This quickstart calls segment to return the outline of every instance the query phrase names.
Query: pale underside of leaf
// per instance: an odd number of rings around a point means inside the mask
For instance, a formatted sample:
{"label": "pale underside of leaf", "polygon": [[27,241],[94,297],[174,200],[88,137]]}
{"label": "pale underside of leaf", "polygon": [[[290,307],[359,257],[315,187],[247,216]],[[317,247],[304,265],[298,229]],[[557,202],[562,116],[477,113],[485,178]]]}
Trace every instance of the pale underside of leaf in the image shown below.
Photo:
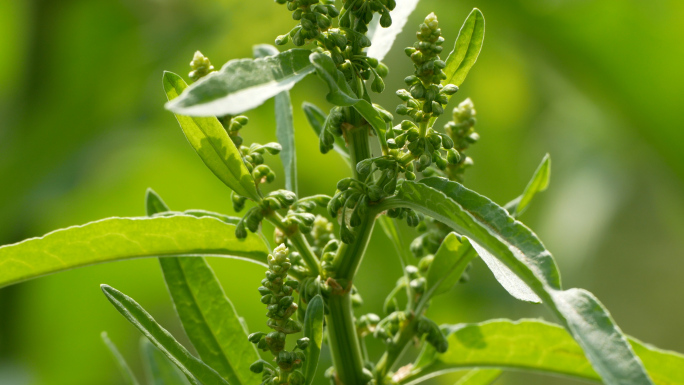
{"label": "pale underside of leaf", "polygon": [[257,59],[238,59],[227,62],[220,71],[210,74],[191,86],[176,99],[167,103],[166,108],[176,113],[189,116],[218,116],[239,114],[259,106],[267,100],[283,91],[288,91],[299,81],[315,70],[308,60],[310,51],[303,49],[293,49],[274,56]]}
{"label": "pale underside of leaf", "polygon": [[390,50],[396,38],[402,31],[407,22],[409,17],[415,9],[419,0],[401,0],[397,2],[395,9],[390,12],[392,19],[392,25],[387,28],[383,28],[378,25],[374,33],[371,38],[371,45],[367,51],[367,55],[378,60],[383,60],[386,55]]}

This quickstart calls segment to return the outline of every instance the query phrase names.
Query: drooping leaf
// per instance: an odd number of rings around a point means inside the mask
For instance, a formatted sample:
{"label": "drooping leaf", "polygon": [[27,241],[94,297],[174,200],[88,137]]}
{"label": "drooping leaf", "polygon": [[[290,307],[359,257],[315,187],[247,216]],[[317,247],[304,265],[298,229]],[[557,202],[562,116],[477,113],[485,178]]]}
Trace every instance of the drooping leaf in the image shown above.
{"label": "drooping leaf", "polygon": [[[186,334],[204,362],[214,369],[228,382],[233,385],[245,385],[259,382],[260,376],[249,370],[250,365],[259,359],[255,346],[248,341],[248,335],[232,303],[226,296],[220,283],[205,258],[199,257],[159,258],[166,285]],[[146,208],[148,215],[160,214],[169,208],[151,188],[147,193]]]}
{"label": "drooping leaf", "polygon": [[108,336],[107,332],[102,331],[101,338],[104,343],[107,347],[113,356],[118,367],[127,385],[138,385],[139,383],[136,378],[126,361],[116,346],[111,340]]}
{"label": "drooping leaf", "polygon": [[[286,189],[298,193],[297,182],[296,152],[293,113],[290,96],[288,91],[284,91],[277,94],[275,98],[276,136],[282,148],[279,155],[282,161],[285,174],[285,183]],[[260,58],[279,55],[279,51],[276,47],[266,44],[262,44],[253,47],[253,53],[256,58]]]}
{"label": "drooping leaf", "polygon": [[308,303],[305,315],[304,326],[304,336],[309,338],[310,343],[305,351],[306,359],[304,363],[302,372],[305,376],[306,380],[306,385],[311,385],[313,381],[317,368],[320,354],[323,337],[324,305],[322,297],[318,294]]}
{"label": "drooping leaf", "polygon": [[387,28],[383,28],[378,25],[371,38],[371,45],[367,51],[367,55],[378,60],[383,60],[386,55],[390,50],[396,38],[402,31],[407,22],[409,17],[415,9],[419,0],[404,0],[397,2],[396,7],[390,13],[392,20],[392,25]]}
{"label": "drooping leaf", "polygon": [[396,198],[390,198],[384,207],[407,207],[415,209],[444,223],[471,240],[473,246],[478,245],[500,261],[529,287],[556,314],[573,337],[582,347],[587,357],[606,383],[612,385],[652,384],[641,363],[608,312],[591,293],[580,289],[561,290],[559,271],[553,258],[533,232],[510,216],[505,210],[490,200],[454,182],[441,178],[424,178],[420,183],[406,181],[401,185]]}
{"label": "drooping leaf", "polygon": [[195,357],[186,349],[166,330],[157,323],[152,316],[143,309],[139,304],[129,297],[108,285],[101,285],[104,294],[117,310],[174,363],[188,378],[195,385],[229,385],[216,371]]}
{"label": "drooping leaf", "polygon": [[[407,377],[406,383],[417,383],[419,379],[439,374],[475,367],[491,367],[539,372],[556,375],[568,376],[583,380],[600,381],[601,379],[583,353],[582,349],[562,327],[544,321],[527,319],[518,321],[502,320],[492,320],[481,323],[456,325],[449,328],[448,333],[449,349],[443,354],[432,353],[434,359],[430,365],[424,366]],[[638,354],[656,385],[684,384],[684,355],[654,348],[629,337],[629,343]]]}
{"label": "drooping leaf", "polygon": [[[240,153],[217,118],[212,116],[204,117],[193,117],[181,115],[177,113],[176,117],[188,141],[206,165],[221,181],[238,194],[259,202],[261,198],[257,191],[254,179],[244,163]],[[169,100],[177,100],[178,96],[186,89],[187,85],[180,76],[166,71],[163,78],[164,89]]]}
{"label": "drooping leaf", "polygon": [[461,86],[471,68],[475,63],[481,50],[483,43],[485,31],[485,21],[483,15],[479,9],[474,8],[465,21],[459,32],[454,48],[447,58],[444,71],[447,77],[442,83],[443,85],[450,84]]}
{"label": "drooping leaf", "polygon": [[[302,106],[309,123],[318,137],[320,137],[325,125],[328,116],[318,107],[305,101]],[[343,138],[339,136],[335,136],[335,141],[332,148],[350,165],[350,156],[349,154]]]}
{"label": "drooping leaf", "polygon": [[378,112],[371,103],[357,96],[346,82],[343,74],[336,67],[332,59],[327,55],[320,53],[312,53],[310,59],[315,68],[318,75],[327,84],[330,91],[326,97],[329,102],[338,106],[353,106],[356,110],[373,128],[381,143],[386,143],[386,135],[387,125]]}
{"label": "drooping leaf", "polygon": [[177,215],[169,217],[139,218],[111,218],[55,231],[39,238],[33,238],[14,244],[0,247],[0,288],[9,285],[44,275],[87,265],[141,257],[190,256],[211,256],[243,259],[261,264],[267,265],[268,250],[261,239],[252,233],[244,240],[239,240],[234,236],[235,226],[210,217],[199,218],[185,215]]}
{"label": "drooping leaf", "polygon": [[548,187],[550,181],[551,167],[551,160],[549,154],[546,154],[529,182],[521,195],[512,201],[505,205],[505,209],[515,218],[516,218],[523,214],[537,193],[545,191]]}
{"label": "drooping leaf", "polygon": [[313,72],[313,68],[308,58],[311,51],[304,49],[292,49],[273,56],[257,59],[238,59],[229,61],[217,72],[211,74],[190,86],[185,92],[176,99],[167,103],[166,108],[178,114],[189,116],[213,116],[236,115],[255,108],[281,92],[290,90],[295,84],[309,74]]}
{"label": "drooping leaf", "polygon": [[428,270],[426,280],[426,289],[423,297],[427,301],[432,297],[446,292],[457,284],[471,260],[478,256],[467,238],[458,236],[454,233],[450,233],[444,240],[435,254],[432,262]]}
{"label": "drooping leaf", "polygon": [[148,377],[148,383],[151,385],[189,385],[190,383],[182,372],[158,349],[146,338],[142,336],[140,344],[141,353]]}

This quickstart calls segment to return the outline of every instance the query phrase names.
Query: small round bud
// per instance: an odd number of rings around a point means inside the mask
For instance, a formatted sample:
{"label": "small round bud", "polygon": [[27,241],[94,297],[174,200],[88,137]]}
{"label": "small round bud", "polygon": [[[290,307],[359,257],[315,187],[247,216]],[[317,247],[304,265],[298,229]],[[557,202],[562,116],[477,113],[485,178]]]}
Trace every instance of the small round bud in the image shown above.
{"label": "small round bud", "polygon": [[302,350],[305,350],[309,345],[310,341],[308,337],[305,337],[298,339],[296,343],[297,343],[297,347]]}

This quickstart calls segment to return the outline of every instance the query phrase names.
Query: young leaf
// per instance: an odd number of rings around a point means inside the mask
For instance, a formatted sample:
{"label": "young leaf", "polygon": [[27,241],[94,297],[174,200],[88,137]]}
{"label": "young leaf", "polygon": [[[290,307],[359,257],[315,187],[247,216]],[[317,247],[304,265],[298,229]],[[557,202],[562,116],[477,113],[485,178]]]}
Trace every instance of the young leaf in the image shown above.
{"label": "young leaf", "polygon": [[[302,107],[309,123],[318,137],[320,137],[327,119],[327,115],[318,107],[308,102],[304,102]],[[343,138],[336,135],[333,149],[350,165],[350,156]]]}
{"label": "young leaf", "polygon": [[[258,192],[253,178],[243,161],[240,153],[217,118],[212,116],[203,118],[184,116],[176,113],[177,119],[188,141],[192,146],[209,169],[224,183],[236,193],[258,202],[261,198]],[[163,78],[164,89],[169,100],[175,100],[188,87],[181,77],[171,72],[165,72]]]}
{"label": "young leaf", "polygon": [[220,71],[211,74],[195,83],[176,99],[167,103],[166,108],[177,114],[189,116],[213,116],[236,115],[257,107],[267,100],[283,91],[288,91],[298,82],[314,70],[308,58],[312,51],[304,49],[292,49],[273,56],[257,59],[238,59],[227,62]]}
{"label": "young leaf", "polygon": [[127,385],[137,385],[139,384],[135,376],[122,355],[116,346],[111,340],[108,336],[107,332],[101,332],[101,338],[113,356],[122,375]]}
{"label": "young leaf", "polygon": [[463,83],[468,73],[477,60],[483,44],[485,29],[485,21],[483,15],[479,9],[474,8],[465,21],[459,32],[454,48],[447,58],[444,71],[447,76],[442,82],[443,85],[452,84],[459,86]]}
{"label": "young leaf", "polygon": [[338,70],[330,57],[321,53],[314,53],[309,57],[314,66],[319,77],[326,82],[330,91],[326,97],[327,100],[333,104],[340,106],[353,106],[359,113],[373,128],[381,143],[386,143],[385,134],[387,129],[387,125],[378,112],[371,103],[363,99],[359,99],[346,82],[343,74]]}
{"label": "young leaf", "polygon": [[490,200],[454,182],[441,178],[424,178],[420,183],[406,181],[401,185],[396,198],[387,199],[383,208],[408,207],[422,212],[444,223],[470,239],[473,246],[477,244],[497,258],[529,286],[559,318],[567,329],[580,345],[596,370],[608,385],[625,385],[652,384],[641,363],[608,312],[591,293],[578,289],[562,290],[558,270],[554,260],[538,238],[525,226],[508,215],[506,211]]}
{"label": "young leaf", "polygon": [[[282,147],[280,155],[285,173],[285,183],[286,189],[298,193],[297,182],[296,152],[293,113],[290,96],[288,91],[284,91],[277,94],[275,98],[276,136]],[[279,53],[277,48],[266,44],[262,44],[253,47],[254,57],[259,58],[278,55]]]}
{"label": "young leaf", "polygon": [[168,212],[169,208],[161,198],[155,191],[150,188],[149,187],[146,191],[145,201],[146,213],[147,216],[152,216],[155,214],[163,212]]}
{"label": "young leaf", "polygon": [[457,284],[470,261],[475,258],[477,254],[470,244],[467,238],[458,236],[454,233],[450,233],[443,241],[435,255],[433,261],[429,267],[426,279],[427,283],[425,293],[422,297],[427,301],[432,297],[446,292]]}
{"label": "young leaf", "polygon": [[380,61],[383,60],[386,55],[390,50],[398,34],[401,33],[411,14],[415,9],[419,0],[404,0],[397,2],[396,7],[390,13],[392,20],[392,25],[387,28],[382,28],[378,26],[371,38],[371,45],[367,51],[367,55]]}
{"label": "young leaf", "polygon": [[322,297],[318,294],[308,303],[305,315],[304,326],[304,336],[309,338],[310,343],[305,351],[306,359],[304,362],[302,371],[306,379],[306,385],[311,385],[313,381],[317,368],[320,354],[323,337],[324,305]]}
{"label": "young leaf", "polygon": [[87,265],[141,257],[186,256],[211,256],[243,259],[261,264],[267,265],[268,250],[261,239],[252,233],[244,240],[238,240],[235,236],[235,226],[209,217],[198,218],[184,215],[168,217],[140,218],[110,218],[52,232],[42,237],[29,239],[15,244],[0,247],[0,287],[2,287],[40,276]]}
{"label": "young leaf", "polygon": [[534,174],[532,178],[524,189],[523,194],[507,204],[505,207],[508,212],[515,218],[516,218],[523,214],[537,193],[545,191],[548,187],[550,181],[551,167],[551,160],[549,154],[546,154]]}
{"label": "young leaf", "polygon": [[[434,360],[430,365],[424,366],[407,377],[406,383],[417,383],[418,379],[473,367],[493,367],[505,369],[533,371],[572,377],[582,380],[600,381],[601,377],[594,370],[584,355],[582,349],[562,327],[539,320],[526,319],[518,321],[502,320],[492,320],[476,324],[463,324],[449,327],[448,332],[449,349],[444,354],[434,354]],[[644,344],[629,337],[629,343],[639,355],[655,384],[677,384],[684,383],[684,355],[661,350]]]}
{"label": "young leaf", "polygon": [[101,287],[105,295],[118,311],[158,348],[183,372],[194,385],[229,385],[217,372],[195,357],[177,341],[168,331],[163,328],[134,300],[110,286],[102,284]]}
{"label": "young leaf", "polygon": [[148,377],[148,383],[151,385],[189,385],[190,383],[182,372],[158,349],[146,338],[142,336],[140,343],[141,353]]}

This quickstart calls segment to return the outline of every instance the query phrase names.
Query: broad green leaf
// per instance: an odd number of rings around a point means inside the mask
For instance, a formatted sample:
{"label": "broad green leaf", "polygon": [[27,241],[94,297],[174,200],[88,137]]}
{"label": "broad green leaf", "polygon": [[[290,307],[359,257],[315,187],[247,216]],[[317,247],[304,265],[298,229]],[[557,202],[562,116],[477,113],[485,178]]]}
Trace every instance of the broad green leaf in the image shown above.
{"label": "broad green leaf", "polygon": [[415,9],[419,0],[403,0],[396,2],[396,7],[390,13],[392,20],[392,25],[387,28],[382,28],[378,25],[370,39],[372,44],[367,51],[367,55],[378,60],[383,60],[386,55],[390,50],[396,38],[402,31],[407,22],[409,17]]}
{"label": "broad green leaf", "polygon": [[551,160],[549,154],[546,154],[529,182],[521,195],[512,201],[505,205],[505,209],[515,218],[516,218],[523,214],[537,193],[545,191],[548,187],[550,181],[551,167]]}
{"label": "broad green leaf", "polygon": [[262,104],[267,100],[283,91],[288,91],[299,81],[315,70],[309,61],[310,50],[302,49],[292,49],[273,56],[257,59],[238,59],[227,62],[220,71],[211,74],[195,83],[176,99],[167,103],[166,108],[178,114],[189,116],[213,116],[236,115],[252,109]]}
{"label": "broad green leaf", "polygon": [[495,380],[499,378],[503,371],[496,369],[471,369],[453,385],[487,385],[492,384]]}
{"label": "broad green leaf", "polygon": [[[177,119],[188,141],[192,146],[209,169],[224,183],[236,193],[259,202],[261,198],[256,188],[255,181],[243,161],[240,153],[217,118],[212,116],[208,117],[193,117],[176,114]],[[170,72],[165,72],[163,79],[164,89],[169,100],[175,100],[188,87],[181,77]]]}
{"label": "broad green leaf", "polygon": [[550,253],[533,232],[510,216],[505,210],[490,200],[454,182],[441,178],[424,178],[420,183],[405,181],[400,187],[396,198],[388,199],[383,208],[402,207],[413,208],[446,224],[462,235],[468,237],[480,255],[477,245],[495,257],[523,281],[555,313],[582,348],[596,370],[607,384],[623,385],[652,384],[641,363],[608,312],[591,293],[580,289],[562,290],[557,266]]}
{"label": "broad green leaf", "polygon": [[[562,327],[539,320],[528,319],[519,321],[501,320],[491,320],[483,323],[455,325],[449,328],[448,333],[449,349],[444,354],[434,354],[434,361],[429,365],[421,368],[408,377],[406,383],[412,383],[418,379],[438,374],[475,367],[532,371],[572,377],[583,380],[600,381],[601,377],[595,371],[583,353],[582,349]],[[684,355],[661,350],[644,344],[629,337],[629,343],[638,354],[656,385],[684,384]]]}
{"label": "broad green leaf", "polygon": [[[282,161],[285,174],[285,183],[286,189],[298,193],[297,182],[296,151],[293,112],[290,96],[288,91],[284,91],[277,94],[275,98],[276,136],[278,141],[281,145],[282,149],[279,155]],[[265,44],[253,46],[254,57],[259,58],[278,55],[279,51],[276,47]]]}
{"label": "broad green leaf", "polygon": [[148,384],[153,385],[189,385],[190,383],[182,372],[158,349],[146,338],[142,336],[141,341],[141,353],[148,377]]}
{"label": "broad green leaf", "polygon": [[177,215],[172,217],[136,218],[110,218],[55,231],[39,238],[33,238],[14,244],[0,247],[0,287],[2,287],[44,275],[79,267],[100,263],[142,257],[190,256],[210,256],[242,259],[266,265],[268,251],[262,240],[258,236],[251,234],[244,240],[239,240],[234,236],[235,226],[210,217],[199,218],[185,215]]}
{"label": "broad green leaf", "polygon": [[[318,137],[320,137],[325,125],[328,116],[318,107],[305,101],[302,106],[309,123]],[[343,138],[336,135],[333,149],[342,156],[345,161],[350,165],[350,156]]]}
{"label": "broad green leaf", "polygon": [[[159,258],[167,287],[186,334],[204,362],[218,372],[225,380],[233,385],[258,383],[261,377],[249,370],[250,365],[260,359],[255,346],[248,341],[248,334],[231,302],[224,293],[223,289],[213,271],[205,259],[200,257]],[[160,213],[169,208],[153,190],[147,190],[147,215]]]}
{"label": "broad green leaf", "polygon": [[129,297],[108,285],[100,285],[107,298],[122,315],[130,322],[174,363],[188,378],[194,385],[229,385],[217,372],[195,357],[186,349],[166,330],[157,323],[150,314],[145,311],[139,304]]}
{"label": "broad green leaf", "polygon": [[467,238],[462,238],[454,233],[450,233],[444,240],[435,254],[427,273],[426,282],[427,283],[424,297],[426,302],[432,297],[449,291],[453,286],[457,284],[468,265],[477,255]]}
{"label": "broad green leaf", "polygon": [[468,73],[477,60],[483,44],[485,29],[485,21],[483,15],[479,9],[474,8],[465,21],[459,32],[454,48],[447,58],[444,71],[447,77],[442,83],[443,85],[450,84],[461,86]]}
{"label": "broad green leaf", "polygon": [[305,352],[306,356],[302,371],[306,379],[306,385],[311,385],[313,381],[317,368],[320,355],[323,337],[324,305],[322,297],[318,294],[308,303],[305,315],[304,326],[304,336],[309,338],[310,342]]}
{"label": "broad green leaf", "polygon": [[126,361],[116,346],[111,340],[108,336],[107,332],[101,332],[101,338],[113,356],[120,371],[127,385],[138,385],[139,383],[136,378]]}
{"label": "broad green leaf", "polygon": [[346,82],[343,74],[336,67],[332,59],[328,56],[322,53],[313,53],[310,57],[311,62],[314,66],[319,77],[326,82],[330,91],[326,97],[329,102],[338,106],[353,106],[359,113],[373,128],[381,143],[386,143],[386,135],[387,125],[378,112],[370,102],[357,96]]}

